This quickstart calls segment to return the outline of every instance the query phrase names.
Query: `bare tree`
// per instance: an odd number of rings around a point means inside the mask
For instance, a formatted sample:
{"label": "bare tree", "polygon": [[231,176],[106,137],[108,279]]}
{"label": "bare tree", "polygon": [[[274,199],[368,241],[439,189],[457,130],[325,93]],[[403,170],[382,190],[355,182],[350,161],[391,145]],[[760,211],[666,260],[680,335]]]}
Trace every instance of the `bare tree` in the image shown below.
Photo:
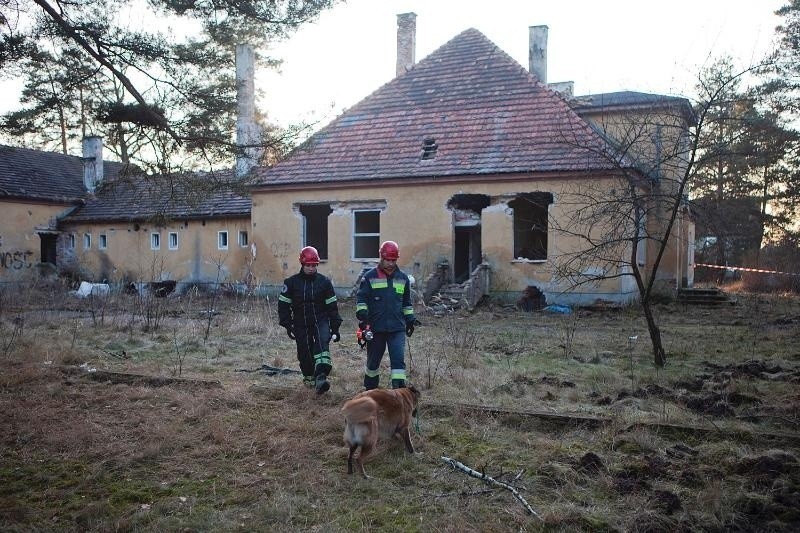
{"label": "bare tree", "polygon": [[[590,119],[595,129],[608,141],[608,145],[596,151],[614,167],[602,179],[572,180],[557,194],[559,210],[551,213],[550,223],[561,245],[554,267],[554,277],[571,289],[593,287],[600,288],[614,286],[623,292],[635,293],[645,318],[652,345],[654,365],[665,366],[666,356],[652,304],[657,294],[680,284],[685,273],[678,266],[688,246],[686,229],[690,223],[688,209],[688,193],[700,160],[713,156],[706,134],[708,116],[732,84],[751,68],[734,75],[700,80],[700,96],[692,109],[687,99],[667,97],[656,98],[644,105],[630,107],[626,113],[607,112]],[[674,270],[665,269],[666,259],[676,261]]]}

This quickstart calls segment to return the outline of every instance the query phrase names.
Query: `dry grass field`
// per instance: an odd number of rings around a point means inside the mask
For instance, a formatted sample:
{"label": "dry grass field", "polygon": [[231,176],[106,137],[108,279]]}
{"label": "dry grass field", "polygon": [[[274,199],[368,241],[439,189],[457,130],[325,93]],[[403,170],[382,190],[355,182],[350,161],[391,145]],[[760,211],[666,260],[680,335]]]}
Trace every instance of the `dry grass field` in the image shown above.
{"label": "dry grass field", "polygon": [[[419,455],[408,455],[399,442],[384,443],[366,467],[373,479],[347,475],[341,404],[359,390],[366,355],[356,344],[353,302],[341,301],[343,340],[333,346],[332,390],[320,398],[300,385],[293,343],[277,325],[275,303],[263,298],[190,295],[160,299],[117,294],[104,299],[75,299],[59,287],[0,292],[0,528],[4,531],[617,531],[798,531],[800,520],[800,299],[791,296],[735,294],[736,304],[696,308],[669,302],[656,306],[669,363],[659,371],[652,366],[647,330],[637,309],[584,310],[568,315],[522,312],[489,303],[470,313],[457,311],[437,316],[419,306],[420,326],[406,347],[411,380],[423,393],[414,439]],[[506,485],[492,485],[451,466],[441,458],[448,456]],[[534,516],[508,488],[531,506]]]}

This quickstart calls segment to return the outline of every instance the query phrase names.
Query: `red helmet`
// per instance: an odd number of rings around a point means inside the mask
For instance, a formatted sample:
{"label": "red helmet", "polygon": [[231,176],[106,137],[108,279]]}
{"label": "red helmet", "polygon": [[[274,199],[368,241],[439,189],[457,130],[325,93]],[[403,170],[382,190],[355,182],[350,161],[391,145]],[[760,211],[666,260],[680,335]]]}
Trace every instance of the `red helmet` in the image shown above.
{"label": "red helmet", "polygon": [[308,245],[307,247],[302,248],[299,258],[299,262],[303,265],[317,265],[320,263],[320,259],[317,249]]}
{"label": "red helmet", "polygon": [[392,241],[386,241],[381,244],[379,251],[380,257],[381,259],[392,260],[396,261],[399,257],[399,248],[396,242]]}

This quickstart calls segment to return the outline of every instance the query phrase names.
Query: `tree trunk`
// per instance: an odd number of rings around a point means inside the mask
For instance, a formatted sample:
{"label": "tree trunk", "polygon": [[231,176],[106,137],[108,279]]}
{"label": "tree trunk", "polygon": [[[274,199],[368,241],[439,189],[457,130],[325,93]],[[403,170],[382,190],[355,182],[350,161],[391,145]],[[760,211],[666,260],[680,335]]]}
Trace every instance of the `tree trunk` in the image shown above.
{"label": "tree trunk", "polygon": [[650,335],[654,358],[654,364],[659,368],[664,368],[666,361],[666,356],[662,341],[659,327],[657,325],[650,306],[649,300],[643,299],[641,305],[644,312],[648,327],[648,331]]}

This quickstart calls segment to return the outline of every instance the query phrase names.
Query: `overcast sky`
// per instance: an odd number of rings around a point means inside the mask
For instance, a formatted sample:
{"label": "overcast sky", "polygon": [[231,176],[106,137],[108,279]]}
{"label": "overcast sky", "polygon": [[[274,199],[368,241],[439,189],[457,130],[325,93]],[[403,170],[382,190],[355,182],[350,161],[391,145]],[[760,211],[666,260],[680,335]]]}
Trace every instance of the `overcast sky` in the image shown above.
{"label": "overcast sky", "polygon": [[[395,77],[397,13],[416,12],[416,58],[417,62],[467,28],[476,28],[527,69],[528,63],[528,26],[548,25],[548,81],[575,81],[575,95],[630,90],[691,97],[698,71],[712,59],[726,54],[732,56],[739,67],[757,62],[774,45],[774,28],[781,21],[773,12],[789,0],[673,0],[669,1],[627,0],[351,0],[324,13],[317,22],[303,26],[290,40],[267,52],[285,61],[280,74],[259,70],[255,84],[262,93],[257,106],[273,121],[285,125],[303,120],[324,124]],[[21,84],[7,83],[0,85],[0,113],[15,108]]]}
{"label": "overcast sky", "polygon": [[263,72],[257,76],[257,88],[264,92],[258,104],[274,121],[284,124],[302,119],[328,121],[395,77],[397,13],[416,12],[416,58],[417,62],[467,28],[476,28],[527,69],[528,63],[528,26],[548,25],[548,81],[575,81],[575,95],[630,90],[691,97],[698,71],[713,58],[730,54],[738,66],[747,66],[761,59],[774,43],[774,29],[781,21],[773,12],[789,0],[677,0],[655,2],[644,0],[563,0],[559,1],[527,0],[351,0],[323,14],[318,22],[304,26],[292,39],[270,51],[285,61],[280,75]]}

